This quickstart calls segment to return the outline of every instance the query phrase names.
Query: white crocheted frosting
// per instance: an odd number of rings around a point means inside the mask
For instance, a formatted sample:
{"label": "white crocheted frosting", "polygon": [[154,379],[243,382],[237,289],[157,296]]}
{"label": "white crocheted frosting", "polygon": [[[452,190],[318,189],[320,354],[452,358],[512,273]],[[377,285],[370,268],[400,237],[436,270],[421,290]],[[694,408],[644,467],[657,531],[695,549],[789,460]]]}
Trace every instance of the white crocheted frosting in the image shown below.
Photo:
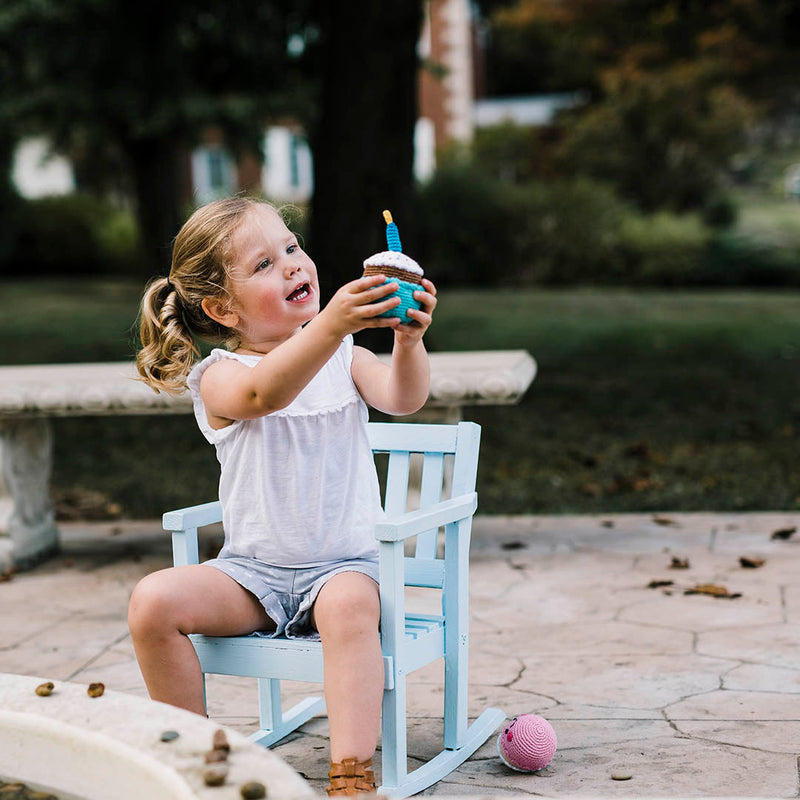
{"label": "white crocheted frosting", "polygon": [[377,267],[387,266],[402,269],[416,274],[420,276],[424,275],[424,272],[417,262],[401,252],[390,251],[386,251],[375,254],[371,256],[362,263],[364,267],[372,266]]}

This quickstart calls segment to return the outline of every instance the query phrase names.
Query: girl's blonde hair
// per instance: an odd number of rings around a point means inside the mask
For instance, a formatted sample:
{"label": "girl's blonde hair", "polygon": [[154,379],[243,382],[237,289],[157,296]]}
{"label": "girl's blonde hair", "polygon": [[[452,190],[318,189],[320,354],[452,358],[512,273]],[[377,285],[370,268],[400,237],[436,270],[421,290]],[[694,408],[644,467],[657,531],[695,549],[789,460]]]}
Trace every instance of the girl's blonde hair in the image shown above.
{"label": "girl's blonde hair", "polygon": [[234,197],[212,202],[196,210],[181,228],[174,242],[169,278],[156,278],[147,286],[142,299],[140,314],[140,336],[142,347],[136,358],[136,365],[142,380],[157,392],[177,394],[185,389],[186,378],[200,354],[195,341],[195,336],[213,344],[237,345],[234,332],[207,316],[201,305],[203,298],[224,296],[229,299],[228,282],[232,237],[249,211],[260,205],[273,206],[265,201],[242,197]]}

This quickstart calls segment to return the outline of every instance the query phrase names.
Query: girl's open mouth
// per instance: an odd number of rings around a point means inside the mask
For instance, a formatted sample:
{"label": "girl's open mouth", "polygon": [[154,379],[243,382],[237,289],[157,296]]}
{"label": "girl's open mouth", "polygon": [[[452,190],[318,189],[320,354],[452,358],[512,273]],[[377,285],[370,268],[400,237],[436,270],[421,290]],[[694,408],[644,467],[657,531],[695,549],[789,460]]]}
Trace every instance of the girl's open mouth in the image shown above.
{"label": "girl's open mouth", "polygon": [[287,301],[292,302],[301,302],[307,299],[311,296],[312,290],[308,283],[303,283],[287,296]]}

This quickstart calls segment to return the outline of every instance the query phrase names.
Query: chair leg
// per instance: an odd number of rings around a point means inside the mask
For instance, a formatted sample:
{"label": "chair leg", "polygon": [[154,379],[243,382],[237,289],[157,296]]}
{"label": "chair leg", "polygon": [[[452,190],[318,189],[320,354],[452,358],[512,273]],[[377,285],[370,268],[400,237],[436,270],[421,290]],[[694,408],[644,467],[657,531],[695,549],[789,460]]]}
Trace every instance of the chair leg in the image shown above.
{"label": "chair leg", "polygon": [[405,781],[407,774],[406,687],[406,678],[401,675],[396,675],[394,679],[394,688],[385,690],[382,703],[382,780],[384,785],[389,787],[401,785]]}
{"label": "chair leg", "polygon": [[294,706],[287,713],[282,713],[279,679],[258,679],[260,723],[260,730],[249,736],[250,740],[265,747],[272,746],[325,709],[324,697],[309,697]]}
{"label": "chair leg", "polygon": [[378,792],[394,799],[408,797],[422,791],[451,773],[472,755],[497,729],[506,719],[505,713],[499,709],[488,708],[466,730],[461,747],[455,750],[444,750],[428,762],[396,782],[390,782],[383,775],[383,785],[379,787]]}
{"label": "chair leg", "polygon": [[280,687],[281,683],[279,679],[258,679],[259,715],[261,729],[271,731],[277,728],[282,722],[282,707]]}

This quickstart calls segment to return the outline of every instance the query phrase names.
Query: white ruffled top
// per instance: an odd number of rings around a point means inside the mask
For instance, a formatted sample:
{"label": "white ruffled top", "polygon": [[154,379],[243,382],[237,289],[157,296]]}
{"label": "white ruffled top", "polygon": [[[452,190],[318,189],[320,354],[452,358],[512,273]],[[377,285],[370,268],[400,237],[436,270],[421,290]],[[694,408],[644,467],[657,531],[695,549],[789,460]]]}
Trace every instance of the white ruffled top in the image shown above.
{"label": "white ruffled top", "polygon": [[325,565],[343,559],[375,557],[378,551],[373,528],[382,514],[377,474],[366,432],[367,408],[351,377],[353,338],[347,335],[337,351],[293,401],[283,409],[255,419],[237,421],[217,431],[210,426],[200,392],[200,381],[205,370],[216,361],[229,358],[253,368],[262,356],[238,354],[217,348],[193,369],[187,381],[193,401],[196,420],[205,438],[215,446],[221,468],[219,496],[222,505],[225,542],[220,557],[232,555],[252,557],[276,566],[301,567]]}

